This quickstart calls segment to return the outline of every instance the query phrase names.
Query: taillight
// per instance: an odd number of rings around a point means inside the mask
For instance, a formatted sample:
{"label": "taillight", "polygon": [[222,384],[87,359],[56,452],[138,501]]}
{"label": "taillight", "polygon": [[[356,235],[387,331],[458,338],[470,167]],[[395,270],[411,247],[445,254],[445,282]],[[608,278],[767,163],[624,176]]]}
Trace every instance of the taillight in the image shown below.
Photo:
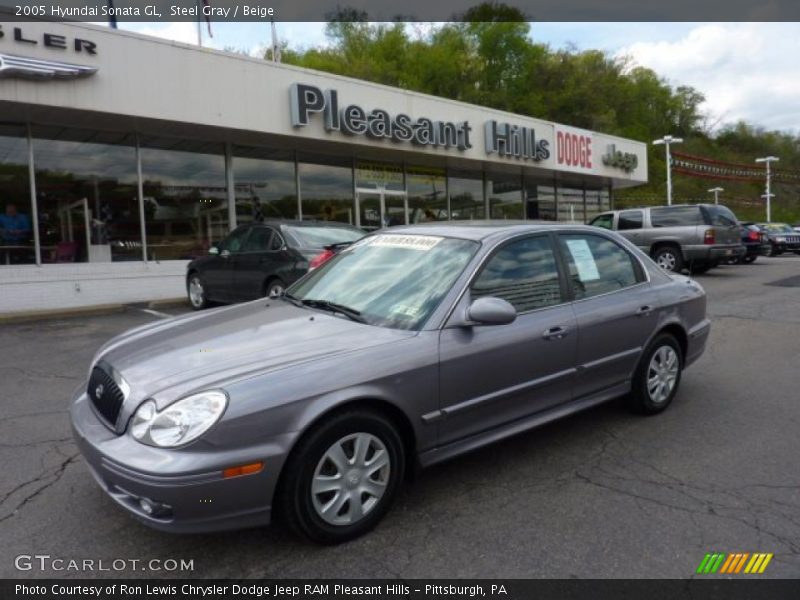
{"label": "taillight", "polygon": [[760,236],[758,232],[754,231],[749,231],[748,236],[749,239],[753,241],[758,241],[760,240]]}
{"label": "taillight", "polygon": [[715,231],[712,229],[708,229],[705,231],[704,238],[704,244],[715,244]]}
{"label": "taillight", "polygon": [[331,250],[326,248],[319,254],[313,258],[309,262],[309,271],[317,268],[326,262],[336,254]]}

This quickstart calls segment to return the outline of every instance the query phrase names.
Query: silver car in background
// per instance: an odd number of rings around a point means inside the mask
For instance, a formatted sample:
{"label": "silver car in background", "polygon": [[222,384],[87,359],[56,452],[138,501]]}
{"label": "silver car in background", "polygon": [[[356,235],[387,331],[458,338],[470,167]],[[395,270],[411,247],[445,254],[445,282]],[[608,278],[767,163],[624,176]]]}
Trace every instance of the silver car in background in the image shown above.
{"label": "silver car in background", "polygon": [[290,287],[285,295],[156,322],[119,336],[101,347],[89,368],[88,383],[77,391],[70,409],[75,438],[97,482],[122,507],[153,528],[179,532],[224,530],[281,521],[297,532],[320,543],[337,543],[368,532],[383,517],[408,473],[623,395],[632,409],[648,415],[663,411],[675,397],[683,371],[702,354],[710,331],[704,290],[691,279],[666,273],[636,247],[618,235],[592,227],[561,224],[475,222],[408,226],[381,231],[358,241]]}
{"label": "silver car in background", "polygon": [[634,208],[603,213],[592,220],[591,225],[615,231],[632,242],[651,257],[660,266],[668,271],[679,272],[685,267],[693,274],[703,273],[723,262],[735,262],[747,252],[741,241],[739,224],[735,215],[726,206],[710,204],[697,204]]}

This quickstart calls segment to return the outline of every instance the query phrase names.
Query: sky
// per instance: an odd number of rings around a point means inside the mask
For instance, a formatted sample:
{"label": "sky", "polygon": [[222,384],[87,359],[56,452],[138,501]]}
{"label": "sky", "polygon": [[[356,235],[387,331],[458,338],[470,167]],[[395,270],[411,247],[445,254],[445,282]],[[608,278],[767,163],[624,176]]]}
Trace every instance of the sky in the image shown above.
{"label": "sky", "polygon": [[[800,23],[537,23],[531,25],[531,38],[555,48],[601,49],[615,56],[627,56],[636,64],[651,68],[674,85],[689,85],[701,91],[707,98],[702,110],[707,116],[707,125],[713,129],[742,119],[767,129],[779,129],[797,133],[800,129]],[[203,26],[204,45],[220,49],[233,48],[260,57],[270,41],[270,26],[262,23],[212,23],[212,38]],[[295,48],[325,45],[324,23],[278,23],[279,38]],[[197,32],[195,23],[177,22],[173,23],[126,23],[119,26],[133,31],[189,43],[197,43]]]}

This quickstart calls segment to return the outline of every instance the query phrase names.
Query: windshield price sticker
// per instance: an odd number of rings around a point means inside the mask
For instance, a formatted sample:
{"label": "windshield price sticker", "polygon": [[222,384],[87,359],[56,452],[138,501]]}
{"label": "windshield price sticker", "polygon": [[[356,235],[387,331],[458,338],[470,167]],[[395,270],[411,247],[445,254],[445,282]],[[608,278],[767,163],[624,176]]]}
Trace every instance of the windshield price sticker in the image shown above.
{"label": "windshield price sticker", "polygon": [[568,240],[566,242],[577,269],[579,278],[582,282],[593,281],[600,279],[600,277],[595,260],[587,241],[582,239]]}
{"label": "windshield price sticker", "polygon": [[436,246],[444,238],[431,236],[411,235],[400,235],[389,234],[385,235],[379,235],[372,238],[371,246],[404,248],[425,251],[429,250]]}

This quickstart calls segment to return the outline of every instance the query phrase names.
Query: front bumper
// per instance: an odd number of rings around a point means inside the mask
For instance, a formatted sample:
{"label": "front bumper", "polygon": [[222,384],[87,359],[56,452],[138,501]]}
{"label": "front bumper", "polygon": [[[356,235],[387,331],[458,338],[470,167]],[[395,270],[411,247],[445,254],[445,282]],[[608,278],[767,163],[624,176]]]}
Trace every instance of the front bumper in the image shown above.
{"label": "front bumper", "polygon": [[[126,434],[117,435],[106,427],[95,414],[85,393],[81,392],[73,400],[70,411],[74,438],[94,477],[103,490],[118,504],[143,523],[159,530],[182,533],[219,531],[264,525],[270,522],[272,499],[280,471],[292,440],[287,436],[270,440],[254,448],[227,450],[192,449],[196,444],[180,449],[161,449],[143,445]],[[222,471],[226,468],[258,461],[264,462],[264,468],[258,473],[223,479]],[[160,516],[148,515],[140,505],[141,498],[165,507]]]}

